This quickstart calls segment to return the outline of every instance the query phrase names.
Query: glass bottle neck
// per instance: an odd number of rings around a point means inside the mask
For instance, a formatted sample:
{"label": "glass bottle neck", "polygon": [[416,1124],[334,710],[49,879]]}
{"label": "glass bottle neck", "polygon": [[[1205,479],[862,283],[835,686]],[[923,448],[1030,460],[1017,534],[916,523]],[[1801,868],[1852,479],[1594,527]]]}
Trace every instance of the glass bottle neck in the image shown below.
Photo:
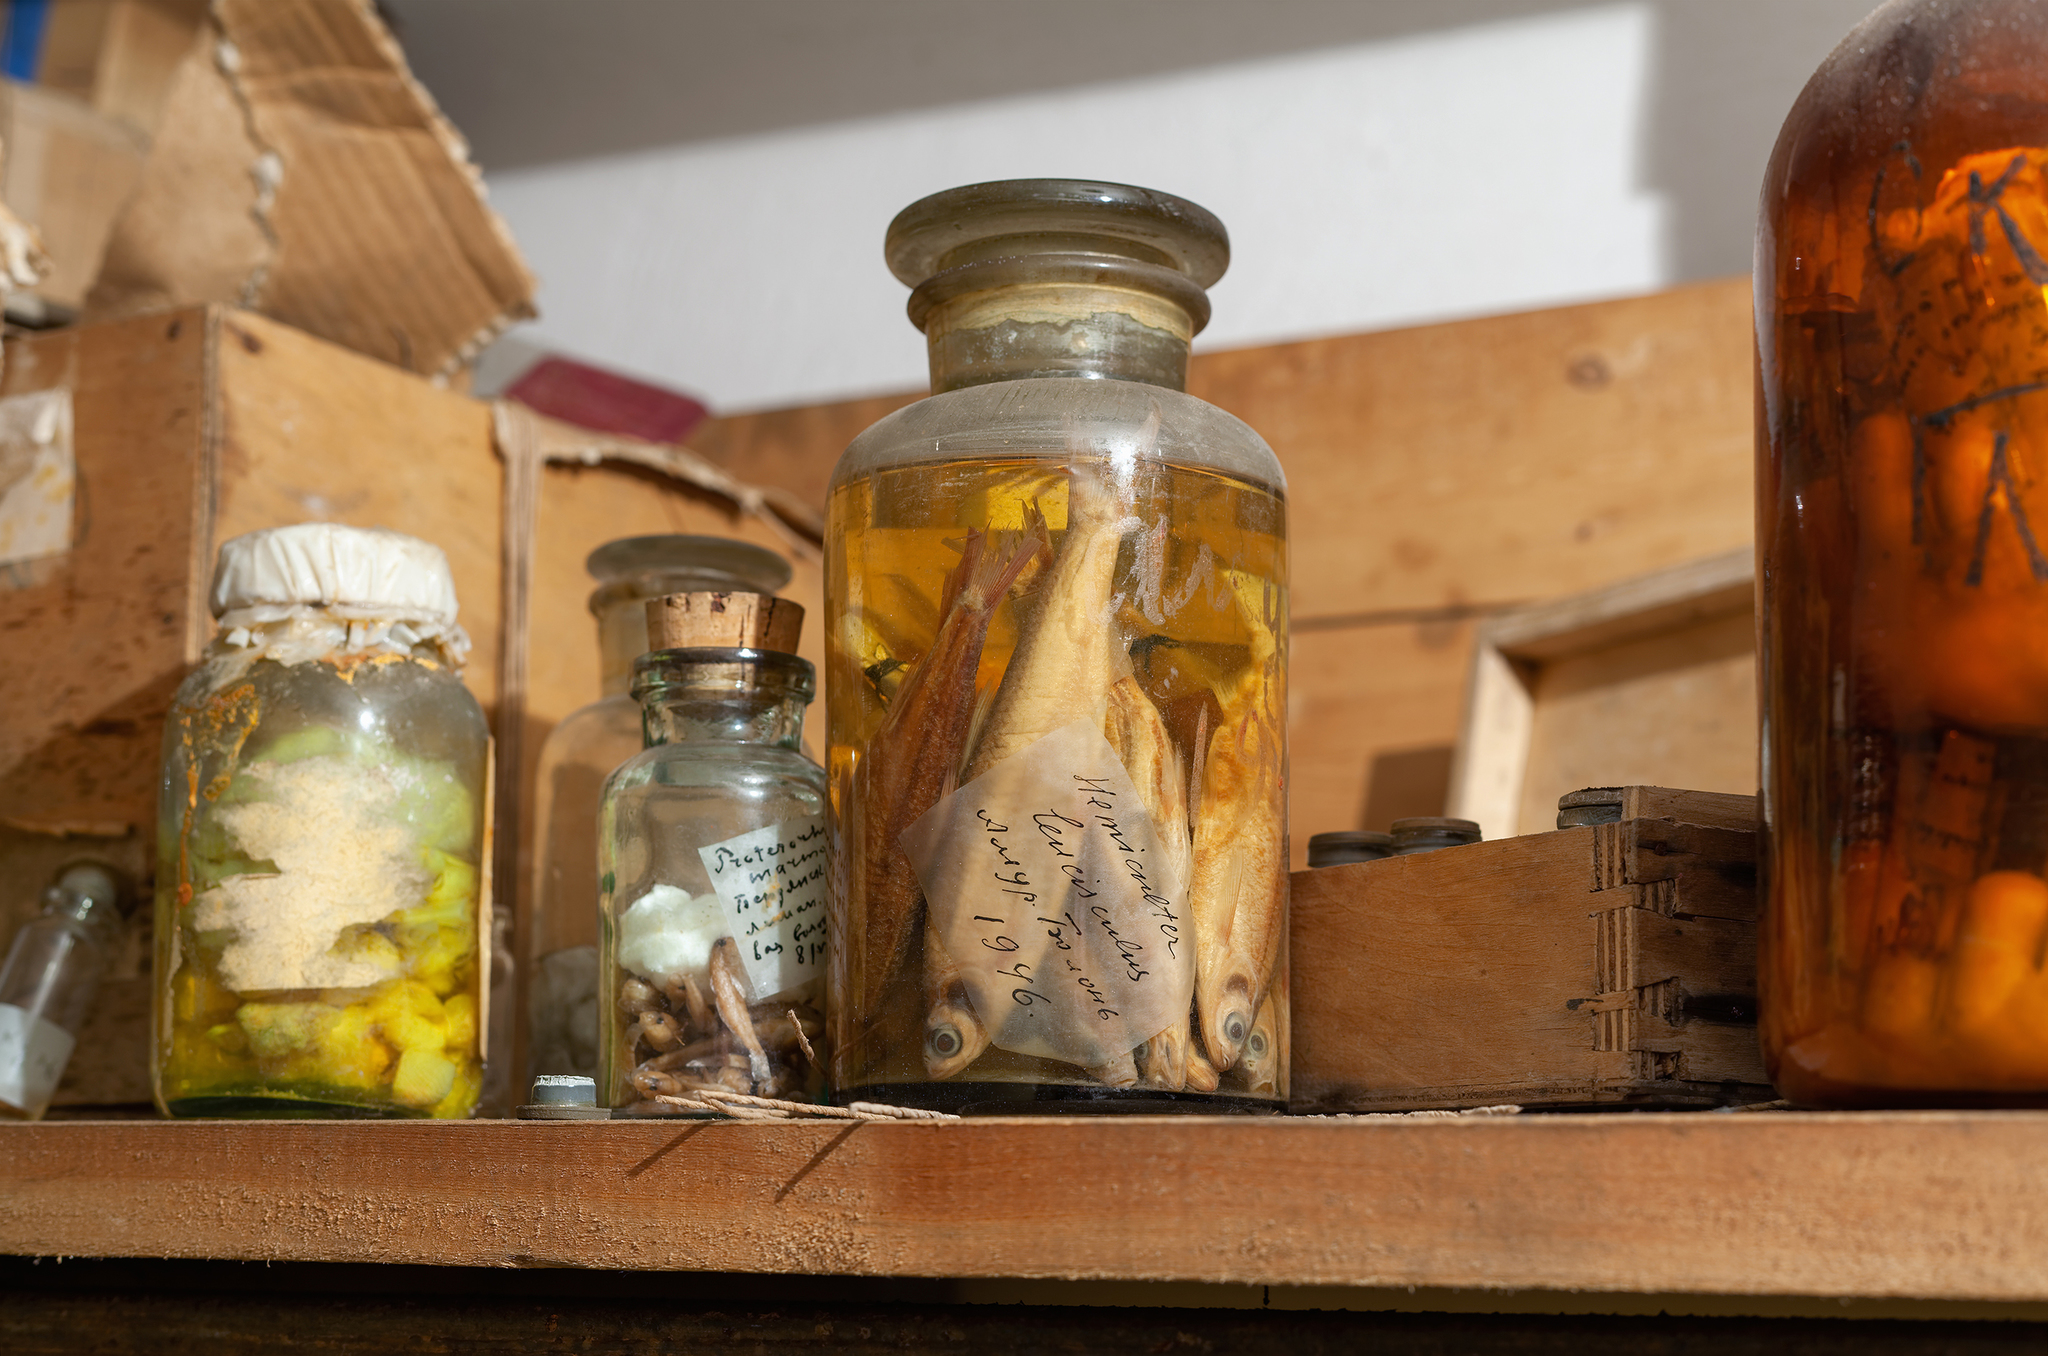
{"label": "glass bottle neck", "polygon": [[967,292],[936,301],[924,318],[933,394],[999,381],[1051,377],[1128,380],[1184,391],[1193,325],[1186,309],[1148,291],[1068,281],[1036,281]]}
{"label": "glass bottle neck", "polygon": [[642,657],[635,666],[634,694],[641,703],[644,746],[680,744],[749,745],[800,750],[803,717],[816,688],[812,665],[796,656],[772,652],[700,649],[658,651]]}

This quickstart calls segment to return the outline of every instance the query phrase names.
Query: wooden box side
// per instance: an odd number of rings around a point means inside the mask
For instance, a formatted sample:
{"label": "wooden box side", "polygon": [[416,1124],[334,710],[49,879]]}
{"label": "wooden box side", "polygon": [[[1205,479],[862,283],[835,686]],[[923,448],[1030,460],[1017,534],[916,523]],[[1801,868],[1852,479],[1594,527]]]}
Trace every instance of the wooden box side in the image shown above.
{"label": "wooden box side", "polygon": [[67,389],[71,396],[76,476],[72,548],[62,555],[0,569],[0,632],[9,648],[0,681],[0,819],[39,832],[128,833],[153,825],[162,720],[203,635],[205,573],[212,553],[205,526],[212,432],[209,390],[212,316],[193,308],[90,327],[57,331],[8,341],[2,395]]}
{"label": "wooden box side", "polygon": [[1602,1080],[1621,1076],[1628,1056],[1593,1050],[1591,1017],[1576,1008],[1597,991],[1593,938],[1592,833],[1572,830],[1293,873],[1291,902],[1292,1028],[1292,1105],[1298,1112],[1471,1105],[1503,1100],[1591,1100]]}

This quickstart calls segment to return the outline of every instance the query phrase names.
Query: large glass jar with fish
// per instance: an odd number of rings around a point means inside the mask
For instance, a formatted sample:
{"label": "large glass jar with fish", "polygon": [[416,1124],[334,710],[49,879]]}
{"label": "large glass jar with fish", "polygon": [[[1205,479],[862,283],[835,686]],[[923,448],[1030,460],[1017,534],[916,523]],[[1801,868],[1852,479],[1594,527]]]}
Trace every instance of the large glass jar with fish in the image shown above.
{"label": "large glass jar with fish", "polygon": [[2038,0],[1896,0],[1871,15],[1818,70],[1789,115],[1765,180],[1757,244],[1758,480],[1766,871],[1760,948],[1762,1041],[1772,1077],[1785,1096],[1810,1105],[2048,1104],[2048,397],[2048,5]]}
{"label": "large glass jar with fish", "polygon": [[222,546],[211,599],[220,634],[176,695],[167,724],[160,812],[155,929],[154,1077],[158,1106],[174,1117],[470,1116],[480,1095],[489,967],[478,936],[488,936],[488,725],[459,673],[467,649],[447,560],[438,546],[396,533],[310,523],[235,537]]}
{"label": "large glass jar with fish", "polygon": [[844,453],[831,483],[827,545],[830,766],[837,833],[831,964],[835,1095],[968,1112],[1120,1104],[1259,1109],[1284,1105],[1287,1089],[1285,742],[1287,615],[1284,479],[1273,453],[1250,427],[1184,392],[1190,339],[1209,319],[1207,292],[1229,261],[1223,224],[1195,203],[1142,188],[1090,181],[1026,180],[966,186],[912,204],[888,228],[886,254],[928,343],[933,395],[868,428]]}
{"label": "large glass jar with fish", "polygon": [[518,985],[524,996],[522,1087],[543,1074],[597,1075],[599,1064],[597,824],[600,792],[607,776],[644,748],[641,704],[629,693],[635,660],[651,649],[646,628],[647,602],[673,593],[729,591],[775,593],[790,581],[791,564],[773,551],[731,538],[661,533],[609,541],[589,554],[586,569],[599,584],[588,601],[598,629],[601,698],[569,714],[550,731],[537,760],[532,837],[522,844],[521,865],[528,891],[516,932]]}
{"label": "large glass jar with fish", "polygon": [[803,608],[757,592],[696,592],[648,602],[646,632],[655,648],[635,661],[633,691],[641,705],[646,748],[612,773],[601,794],[598,833],[602,1102],[625,1116],[717,1116],[750,1099],[817,1102],[825,1096],[826,885],[830,857],[824,770],[801,751],[801,725],[816,686],[813,667],[796,655]]}

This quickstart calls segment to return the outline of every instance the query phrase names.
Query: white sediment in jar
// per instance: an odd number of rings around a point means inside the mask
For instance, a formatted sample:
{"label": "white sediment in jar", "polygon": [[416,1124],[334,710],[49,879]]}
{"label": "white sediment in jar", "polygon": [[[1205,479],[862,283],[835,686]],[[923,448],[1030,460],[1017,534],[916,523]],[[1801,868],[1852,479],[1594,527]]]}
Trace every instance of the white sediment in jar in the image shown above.
{"label": "white sediment in jar", "polygon": [[618,924],[617,960],[622,967],[655,984],[675,983],[687,974],[703,982],[708,974],[712,949],[728,931],[720,901],[714,891],[695,896],[677,887],[657,883],[622,912]]}
{"label": "white sediment in jar", "polygon": [[277,873],[233,876],[194,898],[193,926],[199,931],[232,931],[218,964],[221,981],[238,992],[366,987],[396,977],[403,961],[395,947],[364,936],[349,946],[344,931],[373,924],[420,902],[432,884],[415,831],[389,813],[401,790],[394,769],[349,757],[315,756],[284,763],[256,763],[243,773],[260,788],[263,799],[221,807],[215,814],[244,856],[276,865]]}

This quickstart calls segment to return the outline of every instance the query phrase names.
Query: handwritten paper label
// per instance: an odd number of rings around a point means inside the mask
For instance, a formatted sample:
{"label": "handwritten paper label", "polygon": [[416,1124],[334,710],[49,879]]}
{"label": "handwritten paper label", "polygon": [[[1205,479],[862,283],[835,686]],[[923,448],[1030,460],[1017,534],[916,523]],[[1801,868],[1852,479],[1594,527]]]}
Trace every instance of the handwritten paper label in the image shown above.
{"label": "handwritten paper label", "polygon": [[61,388],[0,399],[0,566],[64,553],[71,548],[76,484],[71,396],[68,389]]}
{"label": "handwritten paper label", "polygon": [[972,1005],[999,1049],[1091,1067],[1107,1065],[1185,1016],[1193,993],[1195,948],[1183,883],[1135,786],[1095,720],[1080,720],[1040,740],[940,801],[902,834],[899,843],[920,878],[940,940],[965,979]]}
{"label": "handwritten paper label", "polygon": [[757,1002],[798,987],[822,975],[826,941],[827,831],[823,817],[813,816],[783,822],[700,848],[698,852],[722,906]]}
{"label": "handwritten paper label", "polygon": [[73,1050],[74,1038],[69,1032],[13,1004],[0,1004],[0,1102],[39,1118],[48,1105]]}

